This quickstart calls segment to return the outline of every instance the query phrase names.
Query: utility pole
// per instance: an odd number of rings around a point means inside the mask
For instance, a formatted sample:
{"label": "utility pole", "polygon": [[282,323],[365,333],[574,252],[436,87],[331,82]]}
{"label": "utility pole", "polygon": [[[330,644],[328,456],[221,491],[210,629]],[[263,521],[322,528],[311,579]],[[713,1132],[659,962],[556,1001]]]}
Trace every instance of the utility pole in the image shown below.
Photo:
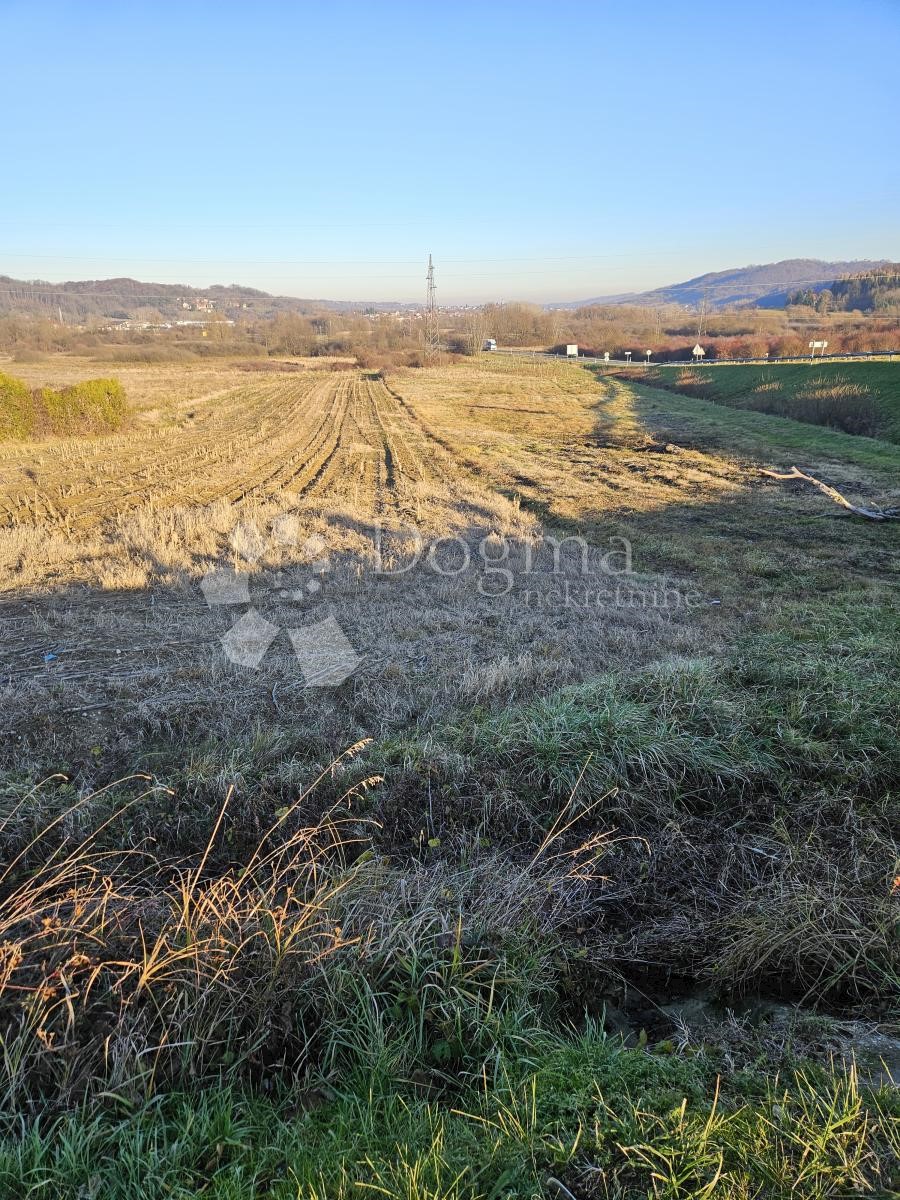
{"label": "utility pole", "polygon": [[702,337],[704,320],[708,311],[708,288],[704,288],[703,300],[701,304],[698,328],[698,339],[701,335]]}
{"label": "utility pole", "polygon": [[436,301],[436,292],[434,276],[434,268],[431,254],[429,254],[427,277],[427,284],[426,301],[423,324],[424,344],[424,353],[426,362],[435,362],[439,360],[441,346]]}

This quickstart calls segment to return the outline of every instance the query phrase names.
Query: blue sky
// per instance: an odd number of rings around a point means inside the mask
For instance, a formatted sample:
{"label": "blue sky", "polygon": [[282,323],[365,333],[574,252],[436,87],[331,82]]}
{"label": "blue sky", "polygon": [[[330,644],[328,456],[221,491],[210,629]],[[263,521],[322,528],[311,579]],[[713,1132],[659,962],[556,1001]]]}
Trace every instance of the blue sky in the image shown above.
{"label": "blue sky", "polygon": [[54,280],[119,276],[197,284],[240,282],[287,294],[331,298],[417,299],[428,252],[436,258],[439,301],[578,298],[662,284],[710,270],[787,257],[900,257],[900,75],[900,0],[696,0],[415,4],[400,0],[315,2],[26,2],[0,1],[5,184],[0,194],[0,274]]}

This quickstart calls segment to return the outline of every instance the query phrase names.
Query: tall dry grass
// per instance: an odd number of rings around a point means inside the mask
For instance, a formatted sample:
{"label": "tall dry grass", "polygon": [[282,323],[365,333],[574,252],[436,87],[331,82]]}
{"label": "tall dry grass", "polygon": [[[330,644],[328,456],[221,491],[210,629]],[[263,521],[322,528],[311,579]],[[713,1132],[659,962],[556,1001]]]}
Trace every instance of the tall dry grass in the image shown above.
{"label": "tall dry grass", "polygon": [[[118,849],[109,845],[111,830],[121,828],[126,843],[128,812],[160,789],[146,786],[83,834],[80,810],[105,798],[101,792],[79,799],[47,823],[12,855],[0,875],[0,1095],[6,1112],[21,1110],[49,1095],[61,1104],[74,1095],[99,1088],[151,1090],[159,1081],[202,1076],[216,1066],[236,1071],[255,1063],[263,1047],[278,1042],[296,1063],[304,1057],[304,1035],[284,1015],[283,1000],[304,987],[323,960],[347,943],[332,919],[336,898],[354,880],[349,858],[359,839],[359,822],[350,814],[349,801],[372,781],[364,780],[342,796],[313,827],[297,825],[296,814],[306,795],[280,810],[248,859],[230,864],[217,845],[227,815],[228,795],[200,857],[175,861],[156,856],[151,845]],[[0,840],[14,835],[27,794],[0,824]]]}
{"label": "tall dry grass", "polygon": [[[312,825],[300,817],[310,793],[325,783],[324,774],[277,812],[249,852],[239,853],[228,823],[230,790],[201,851],[167,858],[148,840],[129,846],[129,814],[142,803],[167,799],[142,776],[76,800],[32,832],[24,808],[41,797],[27,792],[0,823],[0,842],[11,848],[0,878],[0,1109],[10,1117],[65,1107],[80,1098],[114,1095],[129,1105],[161,1090],[224,1080],[270,1086],[361,1061],[407,1075],[422,1065],[475,1072],[499,1047],[525,1038],[551,1000],[559,963],[559,927],[584,917],[597,850],[597,836],[560,854],[556,844],[572,827],[571,817],[555,822],[537,853],[517,866],[488,852],[459,862],[437,856],[396,866],[374,850],[369,821],[359,813],[363,794],[379,777],[357,778]],[[361,743],[330,765],[327,774],[339,780]],[[134,794],[120,804],[114,796],[128,786]]]}

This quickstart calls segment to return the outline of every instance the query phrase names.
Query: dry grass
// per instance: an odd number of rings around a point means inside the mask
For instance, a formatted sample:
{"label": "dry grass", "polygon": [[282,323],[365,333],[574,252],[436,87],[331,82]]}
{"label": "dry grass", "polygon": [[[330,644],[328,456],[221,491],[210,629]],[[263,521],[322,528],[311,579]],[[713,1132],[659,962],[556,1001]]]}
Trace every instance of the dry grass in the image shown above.
{"label": "dry grass", "polygon": [[[688,610],[645,603],[662,585],[651,572],[628,579],[633,605],[610,609],[599,640],[591,598],[566,607],[560,595],[564,575],[580,583],[581,557],[571,544],[556,570],[538,518],[496,485],[481,443],[483,465],[456,448],[448,403],[442,433],[431,433],[429,405],[402,395],[426,373],[410,372],[389,384],[352,373],[271,376],[197,397],[194,371],[188,372],[188,399],[161,406],[157,391],[147,390],[144,428],[125,438],[70,442],[4,457],[8,527],[0,532],[0,563],[6,602],[7,687],[0,704],[7,735],[46,750],[49,725],[62,762],[73,723],[89,745],[182,727],[225,737],[278,709],[280,693],[296,715],[331,737],[351,706],[351,729],[373,735],[422,715],[433,721],[480,692],[499,701],[584,677],[615,659],[647,660],[663,648],[689,651],[699,639]],[[219,643],[235,612],[208,608],[198,585],[203,574],[222,562],[248,569],[229,539],[239,524],[258,529],[262,551],[252,574],[253,604],[282,628],[335,615],[365,660],[340,696],[304,693],[291,646],[282,635],[256,673],[228,664]],[[558,464],[528,441],[517,453],[543,475],[539,486],[551,491],[567,470],[562,439],[591,425],[592,382],[580,372],[538,376],[536,393],[525,391],[524,406],[550,405],[544,433],[556,431]],[[489,402],[487,419],[505,423],[503,399],[489,390],[495,375],[443,370],[429,374],[428,386],[444,391],[449,377],[474,403]],[[331,565],[320,594],[302,593],[311,569],[301,550],[310,538],[320,539]],[[373,572],[377,530],[384,531],[384,566],[400,570],[423,542],[419,565],[391,579]],[[591,589],[609,581],[603,567],[611,546],[600,544],[586,550]],[[505,551],[514,586],[499,599],[490,592],[506,585],[490,564]],[[531,428],[502,434],[510,460]],[[459,538],[429,564],[424,551],[438,538]],[[527,672],[520,652],[523,642],[538,653]],[[577,496],[587,496],[588,462],[584,462]],[[455,573],[463,553],[470,555],[472,570]],[[637,495],[637,480],[623,467],[619,473]],[[507,375],[500,383],[513,392],[521,382]],[[284,603],[285,590],[305,597]]]}
{"label": "dry grass", "polygon": [[[833,829],[838,775],[876,808],[883,803],[884,711],[891,690],[876,654],[890,633],[876,621],[889,581],[892,532],[844,521],[824,500],[762,483],[755,468],[786,455],[779,423],[593,375],[573,365],[485,360],[459,366],[394,372],[385,379],[354,371],[247,372],[235,365],[123,369],[124,386],[139,396],[140,424],[128,437],[73,440],[0,453],[6,524],[0,531],[4,666],[0,686],[5,768],[27,778],[62,769],[84,792],[139,766],[179,789],[179,801],[154,803],[131,827],[148,834],[163,820],[167,845],[188,852],[231,787],[235,836],[244,842],[323,765],[360,737],[377,742],[379,845],[413,857],[463,830],[513,847],[540,841],[550,805],[574,790],[621,790],[605,815],[634,840],[616,856],[614,930],[604,930],[591,955],[670,963],[681,955],[701,971],[727,946],[728,979],[774,977],[796,986],[869,993],[878,986],[866,961],[809,951],[804,910],[820,863],[830,887],[829,927],[838,941],[850,940],[859,897],[882,897],[892,843],[881,816],[870,814],[868,868],[855,896],[832,884],[847,855],[825,840],[819,855],[786,860],[779,891],[793,916],[781,951],[769,937],[778,909],[765,905],[767,847],[794,779],[810,789],[808,819]],[[207,606],[200,584],[206,572],[228,566],[247,571],[252,605],[281,631],[256,670],[227,661],[220,640],[246,607]],[[286,631],[327,618],[336,617],[362,661],[339,688],[307,688]],[[842,435],[801,429],[813,454],[826,446],[831,480],[887,498],[893,485]],[[783,634],[837,629],[848,613],[858,614],[812,668],[778,680],[760,669],[768,654],[796,662]],[[744,663],[728,656],[749,635],[771,638]],[[851,664],[833,687],[826,664],[836,655]],[[621,554],[622,537],[632,543],[632,572],[620,578]],[[855,663],[870,673],[870,697],[857,693]],[[890,957],[872,920],[873,961]],[[405,571],[419,539],[436,549]],[[816,719],[817,692],[830,695],[825,720]],[[742,903],[753,928],[729,923]],[[390,571],[376,571],[378,533]],[[876,623],[860,634],[861,613]]]}
{"label": "dry grass", "polygon": [[167,797],[144,778],[132,778],[76,800],[34,825],[41,792],[30,791],[4,812],[0,833],[7,860],[0,877],[0,1097],[7,1117],[47,1101],[60,1109],[75,1098],[102,1092],[135,1102],[163,1088],[216,1079],[285,1080],[389,1057],[396,1073],[414,1072],[418,1066],[478,1065],[504,1042],[504,1021],[528,1019],[546,1008],[554,972],[551,930],[583,913],[595,842],[560,857],[553,853],[553,832],[531,861],[511,872],[500,869],[495,855],[481,852],[462,870],[439,859],[400,871],[371,845],[372,824],[359,811],[375,777],[360,779],[340,791],[310,827],[301,818],[311,796],[329,779],[346,779],[348,761],[363,748],[357,745],[280,810],[241,854],[230,821],[230,788],[203,845],[177,859],[159,852],[152,837],[135,840],[128,814]]}
{"label": "dry grass", "polygon": [[[889,1017],[900,974],[895,935],[897,704],[890,589],[895,530],[846,520],[825,499],[764,484],[755,468],[797,459],[851,493],[889,501],[891,448],[556,365],[488,360],[430,370],[244,370],[242,364],[120,368],[138,417],[127,435],[0,449],[0,734],[0,1094],[7,1123],[0,1139],[0,1190],[110,1196],[192,1194],[207,1187],[341,1197],[373,1185],[400,1196],[538,1193],[551,1170],[575,1195],[711,1193],[726,1178],[735,1195],[834,1196],[891,1181],[892,1109],[862,1097],[854,1075],[792,1076],[793,1058],[734,1020],[696,1036],[664,1006],[675,975],[729,999],[752,990]],[[308,687],[285,630],[337,618],[362,660],[339,687]],[[229,662],[220,640],[251,605],[281,631],[256,669]],[[228,568],[246,573],[250,602],[207,606],[203,576]],[[96,373],[95,363],[31,364],[29,383],[61,383]],[[635,1050],[608,1041],[586,1011],[622,1031]],[[723,1103],[716,1074],[747,1065]],[[785,1068],[777,1092],[758,1067]]]}

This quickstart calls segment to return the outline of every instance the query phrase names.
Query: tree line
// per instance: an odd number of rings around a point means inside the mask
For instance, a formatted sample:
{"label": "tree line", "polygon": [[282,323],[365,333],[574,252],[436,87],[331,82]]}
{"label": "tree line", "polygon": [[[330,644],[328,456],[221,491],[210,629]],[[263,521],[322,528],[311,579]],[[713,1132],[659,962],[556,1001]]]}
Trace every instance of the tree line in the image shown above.
{"label": "tree line", "polygon": [[[446,356],[477,354],[489,337],[502,346],[546,350],[576,343],[585,354],[622,358],[629,349],[637,361],[649,350],[654,363],[687,359],[699,340],[710,358],[792,357],[807,354],[809,341],[828,339],[830,351],[855,353],[900,349],[900,313],[880,310],[868,314],[796,304],[781,310],[744,308],[699,314],[675,305],[655,307],[596,305],[570,310],[544,308],[528,303],[506,303],[441,313],[441,336]],[[108,329],[96,324],[75,327],[46,317],[0,316],[0,351],[21,362],[58,353],[79,353],[107,362],[185,361],[213,356],[257,358],[339,357],[355,360],[361,367],[420,366],[425,364],[422,315],[414,311],[341,313],[325,309],[307,314],[281,313],[267,320],[248,319],[233,322],[211,313],[202,327]],[[891,274],[884,273],[883,287],[887,289]]]}
{"label": "tree line", "polygon": [[835,281],[830,287],[816,291],[810,288],[800,289],[790,294],[789,305],[812,308],[819,313],[834,311],[894,314],[900,316],[900,264],[889,264],[888,266],[846,277]]}

